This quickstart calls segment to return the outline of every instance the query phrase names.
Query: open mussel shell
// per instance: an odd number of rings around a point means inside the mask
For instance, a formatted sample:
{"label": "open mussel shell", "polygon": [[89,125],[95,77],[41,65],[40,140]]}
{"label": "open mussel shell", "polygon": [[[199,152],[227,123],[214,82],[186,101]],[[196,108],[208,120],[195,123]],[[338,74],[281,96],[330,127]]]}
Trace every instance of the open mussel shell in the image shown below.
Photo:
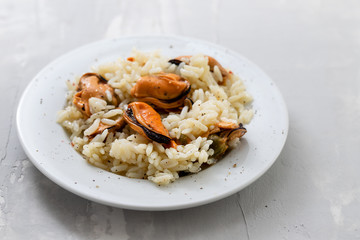
{"label": "open mussel shell", "polygon": [[143,102],[134,102],[129,104],[124,116],[125,121],[127,122],[132,129],[150,140],[160,143],[167,144],[171,144],[171,139],[167,130],[162,124],[160,115],[149,105]]}
{"label": "open mussel shell", "polygon": [[226,141],[230,141],[236,138],[240,138],[247,132],[246,127],[245,129],[241,123],[240,123],[238,127],[231,129],[224,130],[219,133],[219,137],[220,136],[224,138],[228,140]]}
{"label": "open mussel shell", "polygon": [[236,138],[240,138],[248,131],[245,128],[241,127],[238,128],[233,130],[228,134],[228,140],[230,141]]}
{"label": "open mussel shell", "polygon": [[225,153],[229,146],[229,141],[233,140],[236,138],[241,138],[247,131],[243,126],[241,123],[238,126],[232,129],[220,129],[220,132],[219,132],[215,134],[210,134],[209,139],[213,141],[213,142],[210,147],[214,150],[213,158],[217,159],[219,158]]}

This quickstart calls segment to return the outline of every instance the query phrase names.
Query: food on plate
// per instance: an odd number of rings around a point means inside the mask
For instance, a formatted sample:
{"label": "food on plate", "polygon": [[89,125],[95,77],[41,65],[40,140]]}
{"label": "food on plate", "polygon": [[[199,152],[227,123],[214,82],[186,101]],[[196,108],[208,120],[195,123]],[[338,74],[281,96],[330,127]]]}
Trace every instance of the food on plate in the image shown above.
{"label": "food on plate", "polygon": [[93,165],[111,172],[133,178],[147,179],[159,185],[165,185],[176,180],[180,176],[198,172],[202,169],[219,161],[227,151],[238,145],[240,139],[246,132],[244,125],[249,123],[253,115],[250,104],[253,99],[246,90],[242,80],[236,75],[224,67],[213,57],[201,54],[187,55],[171,58],[161,55],[160,51],[144,52],[133,50],[129,58],[121,58],[116,61],[92,67],[92,73],[86,73],[73,81],[67,81],[68,90],[66,107],[58,112],[58,121],[70,134],[71,144]]}
{"label": "food on plate", "polygon": [[132,129],[149,140],[164,144],[165,148],[170,147],[176,148],[176,145],[169,135],[169,133],[162,123],[160,114],[155,111],[151,106],[143,102],[131,102],[128,106],[124,116],[125,121],[127,122]]}
{"label": "food on plate", "polygon": [[102,76],[95,73],[85,73],[79,81],[78,88],[77,87],[78,92],[74,95],[73,100],[73,104],[87,117],[91,116],[90,106],[89,102],[91,98],[95,98],[104,99],[109,103],[113,105],[117,105],[117,99],[114,93],[114,89],[108,85],[106,80]]}
{"label": "food on plate", "polygon": [[139,101],[148,102],[160,108],[167,109],[172,109],[183,106],[187,95],[189,94],[191,87],[190,83],[186,80],[182,78],[178,75],[171,73],[160,73],[160,74],[144,76],[139,79],[131,90],[131,96],[137,98]]}
{"label": "food on plate", "polygon": [[[215,58],[208,56],[203,56],[207,58],[208,58],[208,66],[210,67],[210,71],[213,72],[215,67],[216,66],[220,71],[223,78],[222,79],[221,83],[228,77],[229,73],[226,69],[222,67],[222,66]],[[169,62],[174,64],[178,65],[182,62],[184,62],[187,64],[189,64],[192,56],[180,56],[173,59],[169,60]]]}

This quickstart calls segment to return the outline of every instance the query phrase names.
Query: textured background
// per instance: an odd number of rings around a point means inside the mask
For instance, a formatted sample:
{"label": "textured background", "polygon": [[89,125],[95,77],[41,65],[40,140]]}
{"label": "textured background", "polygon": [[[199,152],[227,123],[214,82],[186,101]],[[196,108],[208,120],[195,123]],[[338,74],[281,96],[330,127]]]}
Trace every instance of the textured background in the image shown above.
{"label": "textured background", "polygon": [[[309,0],[201,1],[188,0],[168,1],[122,1],[16,0],[1,0],[0,5],[0,49],[1,89],[0,100],[6,104],[0,105],[0,239],[231,239],[360,239],[360,17],[360,1]],[[282,92],[287,103],[290,116],[290,127],[288,140],[280,157],[270,170],[256,182],[239,193],[215,203],[191,209],[165,212],[146,212],[117,209],[88,201],[62,189],[46,178],[31,164],[20,146],[15,127],[15,110],[22,91],[35,74],[50,61],[69,50],[99,39],[153,33],[160,33],[190,36],[214,42],[239,52],[257,64],[272,77]]]}

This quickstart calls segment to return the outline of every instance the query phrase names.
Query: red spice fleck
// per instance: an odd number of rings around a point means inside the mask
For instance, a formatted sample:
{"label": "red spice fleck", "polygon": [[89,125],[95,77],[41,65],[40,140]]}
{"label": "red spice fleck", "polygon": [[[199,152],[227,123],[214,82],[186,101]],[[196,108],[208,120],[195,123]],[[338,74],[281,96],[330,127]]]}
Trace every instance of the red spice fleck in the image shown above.
{"label": "red spice fleck", "polygon": [[127,61],[134,62],[135,59],[132,57],[130,57],[126,59],[129,60]]}
{"label": "red spice fleck", "polygon": [[232,74],[234,73],[230,70],[229,73]]}
{"label": "red spice fleck", "polygon": [[73,142],[69,143],[73,146],[71,147],[74,147],[74,143]]}

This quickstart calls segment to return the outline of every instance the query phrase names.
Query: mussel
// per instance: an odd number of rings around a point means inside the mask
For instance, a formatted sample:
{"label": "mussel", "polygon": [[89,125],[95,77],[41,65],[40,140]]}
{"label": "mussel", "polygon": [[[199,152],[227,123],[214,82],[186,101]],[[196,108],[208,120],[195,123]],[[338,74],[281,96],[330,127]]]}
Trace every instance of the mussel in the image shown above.
{"label": "mussel", "polygon": [[113,125],[108,124],[101,121],[99,124],[99,125],[95,132],[94,132],[90,135],[88,137],[90,140],[94,138],[97,134],[101,134],[104,130],[108,129],[109,133],[111,132],[115,132],[121,130],[126,125],[126,121],[125,121],[124,117],[121,117],[114,121],[117,122]]}
{"label": "mussel", "polygon": [[225,153],[229,146],[229,141],[233,140],[236,138],[241,138],[247,131],[243,126],[241,123],[238,125],[234,123],[228,122],[218,122],[220,123],[216,124],[215,128],[208,133],[207,132],[208,139],[212,140],[213,142],[210,147],[214,150],[214,154],[211,156],[217,159],[219,158]]}
{"label": "mussel", "polygon": [[161,109],[174,109],[183,106],[185,100],[191,89],[190,83],[186,80],[175,74],[169,73],[161,73],[156,75],[144,76],[139,79],[135,85],[131,90],[131,95],[139,100],[138,101],[150,103]]}
{"label": "mussel", "polygon": [[108,85],[106,80],[100,75],[95,73],[85,73],[80,79],[77,89],[78,92],[74,95],[73,99],[73,103],[86,117],[90,117],[91,113],[89,103],[89,99],[93,97],[105,100],[109,103],[116,106],[119,103],[114,93],[114,89]]}
{"label": "mussel", "polygon": [[[229,72],[214,58],[210,56],[204,56],[208,58],[208,64],[210,68],[210,71],[214,72],[214,68],[216,65],[219,69],[222,75],[224,81],[229,75]],[[183,62],[186,64],[189,64],[190,62],[190,58],[193,56],[188,55],[186,56],[180,56],[173,59],[169,60],[169,62],[178,66]]]}
{"label": "mussel", "polygon": [[175,142],[170,138],[169,133],[162,123],[160,115],[149,105],[143,102],[133,102],[129,104],[124,116],[125,121],[127,122],[132,129],[148,139],[163,144],[167,147],[176,147]]}
{"label": "mussel", "polygon": [[243,127],[243,124],[240,123],[238,126],[231,128],[221,128],[220,126],[220,132],[217,134],[221,137],[226,138],[228,142],[236,138],[240,138],[247,132],[246,128]]}

